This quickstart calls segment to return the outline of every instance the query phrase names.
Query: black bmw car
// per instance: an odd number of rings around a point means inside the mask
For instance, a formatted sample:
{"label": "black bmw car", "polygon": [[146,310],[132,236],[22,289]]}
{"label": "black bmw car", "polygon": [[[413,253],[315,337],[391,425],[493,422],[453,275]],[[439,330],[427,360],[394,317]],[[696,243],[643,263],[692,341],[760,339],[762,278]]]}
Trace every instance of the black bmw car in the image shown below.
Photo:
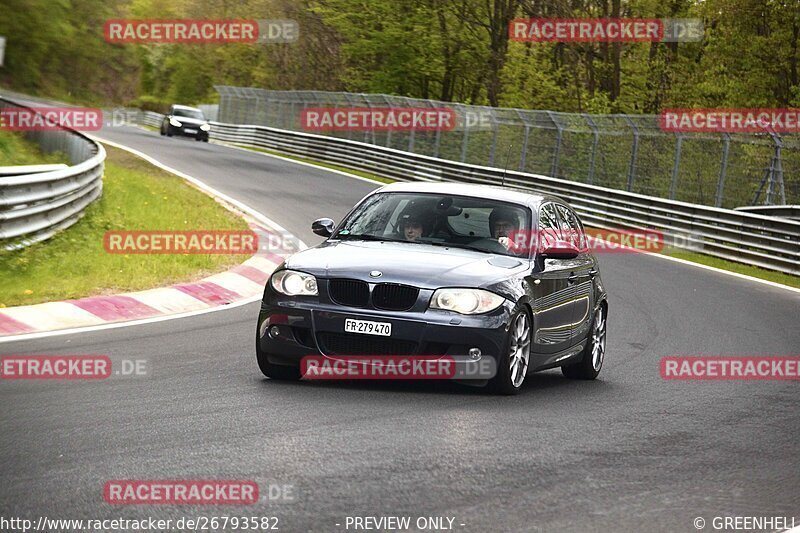
{"label": "black bmw car", "polygon": [[328,239],[319,245],[290,256],[273,274],[266,285],[258,321],[256,348],[259,367],[266,376],[276,379],[299,379],[301,358],[312,355],[331,359],[348,355],[437,357],[464,356],[470,361],[493,357],[495,373],[486,383],[499,393],[518,393],[528,373],[559,366],[568,378],[595,379],[602,368],[606,345],[607,301],[596,258],[589,252],[581,221],[572,208],[559,198],[488,186],[423,183],[397,183],[380,188],[363,198],[337,226],[330,218],[314,221],[312,231]]}
{"label": "black bmw car", "polygon": [[169,136],[178,135],[194,137],[198,141],[208,142],[211,127],[202,110],[197,108],[179,105],[172,105],[162,121],[160,132],[162,136]]}

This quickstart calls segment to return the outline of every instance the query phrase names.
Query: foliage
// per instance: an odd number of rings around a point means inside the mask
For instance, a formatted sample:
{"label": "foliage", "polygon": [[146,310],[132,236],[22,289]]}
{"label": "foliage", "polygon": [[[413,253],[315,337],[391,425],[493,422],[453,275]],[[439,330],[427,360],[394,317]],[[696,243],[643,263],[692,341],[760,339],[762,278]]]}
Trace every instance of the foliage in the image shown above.
{"label": "foliage", "polygon": [[[0,0],[0,35],[7,36],[6,65],[0,72],[1,83],[22,90],[79,101],[115,104],[137,101],[156,109],[171,101],[192,104],[215,101],[214,84],[264,87],[270,89],[308,89],[382,93],[480,104],[579,112],[655,113],[666,107],[706,106],[749,107],[788,107],[800,105],[798,62],[800,34],[800,2],[783,0],[455,0],[83,0]],[[286,44],[117,45],[104,42],[103,23],[108,18],[202,18],[293,19],[300,24],[300,40]],[[706,31],[702,42],[666,43],[523,43],[508,41],[508,20],[518,17],[607,17],[702,18]]]}

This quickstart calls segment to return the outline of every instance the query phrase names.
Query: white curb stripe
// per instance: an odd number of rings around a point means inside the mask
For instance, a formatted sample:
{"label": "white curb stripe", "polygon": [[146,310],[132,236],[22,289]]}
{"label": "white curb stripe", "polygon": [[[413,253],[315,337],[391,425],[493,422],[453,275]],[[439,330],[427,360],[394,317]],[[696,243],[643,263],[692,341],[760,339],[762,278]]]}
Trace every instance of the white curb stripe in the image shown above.
{"label": "white curb stripe", "polygon": [[0,311],[5,315],[34,329],[60,329],[105,323],[105,320],[69,302],[49,302],[40,304],[6,308]]}

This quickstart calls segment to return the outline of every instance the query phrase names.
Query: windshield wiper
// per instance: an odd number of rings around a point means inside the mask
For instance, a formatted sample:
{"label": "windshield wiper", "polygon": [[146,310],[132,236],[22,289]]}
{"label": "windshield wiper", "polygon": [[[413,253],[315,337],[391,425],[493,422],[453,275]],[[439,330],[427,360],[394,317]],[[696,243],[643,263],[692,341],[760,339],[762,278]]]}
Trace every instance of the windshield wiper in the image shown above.
{"label": "windshield wiper", "polygon": [[388,238],[376,235],[368,234],[341,234],[336,236],[337,239],[344,240],[358,240],[369,241],[392,242],[407,242],[401,240]]}
{"label": "windshield wiper", "polygon": [[488,253],[495,253],[485,249],[477,248],[464,244],[432,241],[434,242],[424,241],[418,241],[419,244],[428,244],[432,246],[444,247],[469,250]]}

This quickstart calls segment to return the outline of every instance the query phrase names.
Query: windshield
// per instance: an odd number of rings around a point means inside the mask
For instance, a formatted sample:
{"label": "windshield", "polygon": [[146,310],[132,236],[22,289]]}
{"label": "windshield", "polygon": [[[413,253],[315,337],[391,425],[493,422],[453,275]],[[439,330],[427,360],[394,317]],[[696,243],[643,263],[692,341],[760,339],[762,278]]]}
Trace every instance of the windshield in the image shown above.
{"label": "windshield", "polygon": [[191,118],[201,120],[205,120],[205,117],[202,111],[190,109],[177,109],[177,108],[172,111],[174,116]]}
{"label": "windshield", "polygon": [[516,232],[530,229],[530,211],[525,207],[489,199],[419,193],[379,193],[369,197],[345,220],[333,238],[348,240],[374,240],[404,242],[423,245],[452,247],[513,256],[526,256],[528,251],[509,246],[509,238]]}

